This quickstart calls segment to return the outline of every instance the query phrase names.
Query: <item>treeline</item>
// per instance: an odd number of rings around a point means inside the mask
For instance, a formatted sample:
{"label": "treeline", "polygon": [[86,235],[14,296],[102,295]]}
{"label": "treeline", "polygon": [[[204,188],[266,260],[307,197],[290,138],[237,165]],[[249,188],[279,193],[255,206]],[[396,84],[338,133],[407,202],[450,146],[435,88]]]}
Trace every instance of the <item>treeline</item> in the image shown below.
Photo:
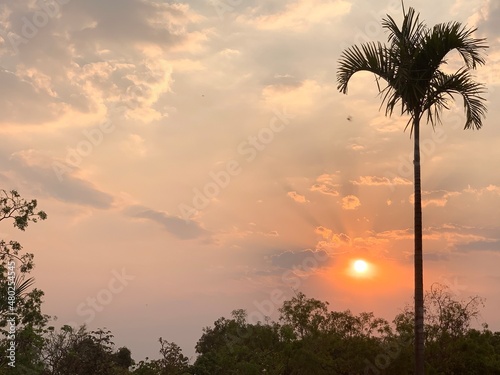
{"label": "treeline", "polygon": [[[3,358],[0,367],[0,374],[81,375],[213,375],[252,374],[297,375],[301,374],[335,375],[385,374],[404,375],[413,373],[413,313],[408,305],[391,323],[370,313],[353,314],[349,311],[330,311],[328,303],[307,297],[299,291],[292,299],[283,302],[278,322],[248,322],[246,310],[234,310],[229,318],[220,317],[211,327],[206,327],[196,345],[197,356],[192,365],[177,344],[159,338],[160,359],[133,361],[131,351],[125,347],[115,349],[112,332],[105,330],[88,331],[83,325],[78,330],[65,325],[58,330],[48,326],[46,317],[41,319],[37,311],[25,317],[17,333],[16,367],[8,367],[8,359]],[[443,285],[435,285],[426,295],[426,358],[427,374],[453,375],[479,375],[500,374],[500,332],[492,333],[485,324],[480,331],[469,326],[478,315],[481,299],[475,297],[459,302]],[[2,354],[8,350],[8,341],[4,335],[0,343]]]}
{"label": "treeline", "polygon": [[[249,322],[245,310],[234,310],[229,318],[220,317],[211,327],[206,327],[196,345],[197,355],[192,364],[175,343],[159,338],[159,359],[134,361],[130,350],[126,347],[116,348],[110,331],[103,329],[90,331],[84,326],[77,328],[64,326],[57,329],[50,325],[52,318],[42,313],[43,292],[33,287],[34,280],[28,276],[34,265],[33,254],[23,252],[22,246],[16,241],[0,241],[0,374],[27,375],[241,375],[265,374],[278,375],[359,375],[363,374],[390,375],[408,375],[413,373],[413,309],[408,305],[390,322],[369,313],[354,314],[349,311],[330,311],[328,303],[307,297],[301,291],[281,305],[278,321]],[[425,327],[426,375],[500,375],[500,332],[491,332],[485,323],[480,330],[470,327],[477,318],[483,301],[477,296],[460,301],[445,286],[436,284],[426,294]],[[15,191],[0,190],[0,221],[11,220],[16,228],[24,231],[29,223],[47,218],[44,211],[37,211],[37,200],[26,201]]]}

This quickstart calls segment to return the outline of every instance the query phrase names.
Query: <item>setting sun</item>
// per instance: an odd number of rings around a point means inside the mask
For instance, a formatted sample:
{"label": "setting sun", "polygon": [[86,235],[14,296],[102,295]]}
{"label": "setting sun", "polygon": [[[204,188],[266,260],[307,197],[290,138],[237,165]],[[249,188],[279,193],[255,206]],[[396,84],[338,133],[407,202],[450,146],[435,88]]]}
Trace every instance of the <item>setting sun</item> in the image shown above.
{"label": "setting sun", "polygon": [[346,270],[346,274],[353,278],[360,279],[368,279],[366,278],[372,279],[376,274],[376,266],[369,261],[360,258],[349,259]]}
{"label": "setting sun", "polygon": [[359,259],[354,262],[353,265],[354,270],[358,273],[364,273],[367,271],[368,267],[368,265],[366,261]]}

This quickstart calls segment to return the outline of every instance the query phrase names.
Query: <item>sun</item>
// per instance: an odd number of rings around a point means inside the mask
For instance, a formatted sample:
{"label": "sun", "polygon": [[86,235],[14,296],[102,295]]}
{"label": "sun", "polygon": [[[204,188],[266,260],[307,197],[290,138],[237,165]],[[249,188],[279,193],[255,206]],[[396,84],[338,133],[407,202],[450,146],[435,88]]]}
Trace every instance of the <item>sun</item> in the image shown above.
{"label": "sun", "polygon": [[346,275],[355,279],[360,279],[358,280],[367,279],[373,279],[378,274],[377,269],[378,269],[377,265],[368,260],[361,258],[352,258],[347,261],[345,271]]}
{"label": "sun", "polygon": [[353,266],[354,271],[359,274],[363,274],[367,272],[368,268],[368,263],[365,261],[361,259],[357,259],[359,260],[354,261]]}

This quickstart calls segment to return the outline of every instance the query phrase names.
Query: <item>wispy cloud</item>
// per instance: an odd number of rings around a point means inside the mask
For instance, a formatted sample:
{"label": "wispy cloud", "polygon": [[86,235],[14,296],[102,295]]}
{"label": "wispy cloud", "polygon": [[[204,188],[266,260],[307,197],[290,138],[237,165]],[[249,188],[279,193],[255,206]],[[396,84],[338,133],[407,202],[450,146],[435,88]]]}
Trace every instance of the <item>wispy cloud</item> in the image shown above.
{"label": "wispy cloud", "polygon": [[295,191],[291,191],[287,193],[287,196],[294,200],[295,202],[300,203],[305,203],[309,202],[304,195],[301,195],[299,194]]}
{"label": "wispy cloud", "polygon": [[352,184],[360,186],[384,186],[407,185],[413,185],[412,181],[406,179],[401,177],[394,177],[391,179],[387,177],[369,176],[360,176],[357,180],[351,181]]}
{"label": "wispy cloud", "polygon": [[336,174],[322,174],[316,179],[316,183],[311,186],[310,191],[319,192],[325,195],[338,196],[339,192],[337,190],[338,184],[333,182],[336,177]]}
{"label": "wispy cloud", "polygon": [[163,226],[165,230],[173,236],[179,239],[185,240],[198,239],[207,237],[209,233],[196,222],[191,220],[185,220],[176,216],[171,215],[165,212],[156,210],[141,206],[131,206],[126,209],[125,212],[128,216],[140,219],[147,219]]}
{"label": "wispy cloud", "polygon": [[276,11],[268,12],[264,6],[254,8],[250,16],[240,16],[238,20],[261,29],[276,30],[288,29],[295,32],[302,31],[320,22],[330,22],[350,12],[352,4],[347,1],[341,0],[329,0],[325,1],[313,0],[297,0],[293,2],[283,3],[284,7]]}
{"label": "wispy cloud", "polygon": [[[450,198],[459,196],[462,193],[458,192],[453,192],[442,190],[437,190],[435,191],[422,191],[422,207],[433,205],[437,207],[444,207],[448,202]],[[410,203],[414,204],[414,194],[412,194],[409,199]]]}
{"label": "wispy cloud", "polygon": [[14,153],[10,158],[10,164],[15,174],[22,178],[23,182],[39,189],[54,199],[70,203],[104,209],[112,207],[114,200],[112,195],[100,190],[91,182],[70,173],[66,175],[61,181],[57,177],[52,166],[52,160],[44,155],[34,150],[25,150]]}
{"label": "wispy cloud", "polygon": [[329,263],[330,259],[329,255],[324,251],[322,250],[317,251],[308,249],[304,250],[295,252],[291,251],[286,251],[282,253],[278,254],[272,256],[272,264],[277,267],[284,269],[300,269],[306,268],[310,271],[315,268],[327,265]]}

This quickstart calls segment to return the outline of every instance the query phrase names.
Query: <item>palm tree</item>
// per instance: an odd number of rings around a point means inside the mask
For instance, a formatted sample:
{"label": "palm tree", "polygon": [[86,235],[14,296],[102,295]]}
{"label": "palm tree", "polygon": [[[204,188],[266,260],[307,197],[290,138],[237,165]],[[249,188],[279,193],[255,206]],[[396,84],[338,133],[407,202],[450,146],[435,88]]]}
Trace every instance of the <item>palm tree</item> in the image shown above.
{"label": "palm tree", "polygon": [[[389,15],[382,22],[382,27],[388,31],[388,45],[375,42],[370,42],[344,50],[339,60],[339,66],[337,74],[338,90],[346,95],[349,80],[356,72],[367,71],[375,74],[378,88],[382,99],[382,104],[386,104],[385,114],[391,116],[395,107],[401,103],[401,114],[408,114],[410,118],[406,126],[411,125],[410,135],[414,137],[414,248],[415,306],[415,375],[424,375],[424,322],[423,287],[422,233],[422,217],[419,137],[420,133],[420,122],[424,119],[433,126],[441,122],[442,109],[449,109],[449,101],[458,93],[463,99],[465,114],[465,129],[480,129],[486,112],[485,99],[481,96],[485,91],[485,86],[474,81],[470,71],[485,63],[483,53],[486,48],[485,39],[472,38],[472,34],[477,30],[467,28],[457,21],[435,25],[432,29],[419,20],[419,16],[412,7],[406,12],[403,5],[403,21],[401,29]],[[453,50],[458,51],[465,65],[453,74],[444,73],[440,68],[446,61],[446,56]],[[386,88],[380,88],[380,78],[386,82]]]}

